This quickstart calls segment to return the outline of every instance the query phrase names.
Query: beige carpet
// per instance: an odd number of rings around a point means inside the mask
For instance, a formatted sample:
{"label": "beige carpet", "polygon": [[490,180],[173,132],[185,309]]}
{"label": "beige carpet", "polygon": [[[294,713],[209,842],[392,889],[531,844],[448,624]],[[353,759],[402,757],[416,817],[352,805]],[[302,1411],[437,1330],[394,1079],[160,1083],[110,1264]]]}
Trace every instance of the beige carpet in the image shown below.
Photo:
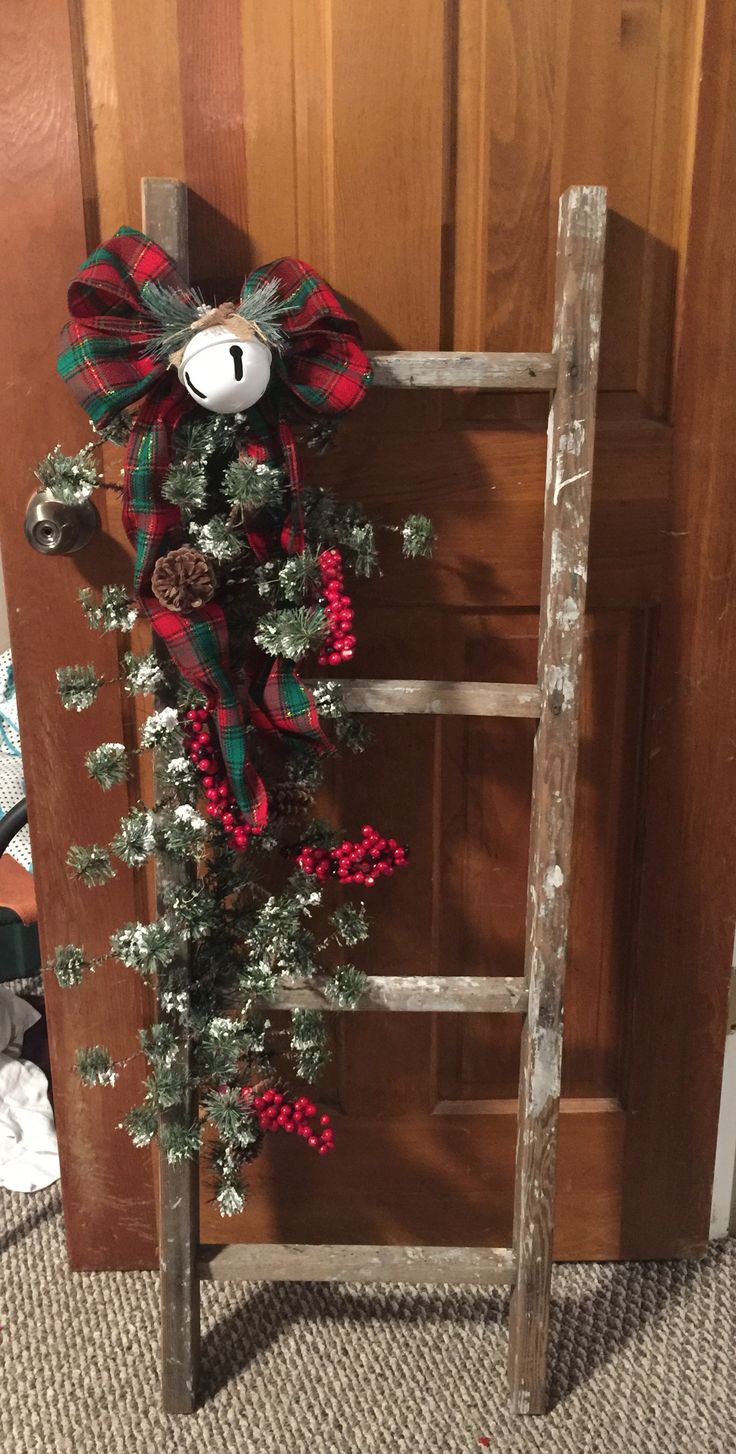
{"label": "beige carpet", "polygon": [[157,1409],[157,1280],[150,1274],[70,1274],[66,1268],[60,1199],[54,1191],[28,1199],[0,1192],[0,1444],[3,1454],[119,1454],[343,1454],[476,1454],[483,1434],[496,1454],[588,1454],[725,1454],[736,1449],[736,1244],[720,1245],[701,1263],[566,1266],[555,1271],[551,1392],[553,1408],[545,1420],[512,1420],[505,1411],[506,1296],[495,1292],[280,1285],[204,1286],[204,1404],[190,1420],[166,1418]]}

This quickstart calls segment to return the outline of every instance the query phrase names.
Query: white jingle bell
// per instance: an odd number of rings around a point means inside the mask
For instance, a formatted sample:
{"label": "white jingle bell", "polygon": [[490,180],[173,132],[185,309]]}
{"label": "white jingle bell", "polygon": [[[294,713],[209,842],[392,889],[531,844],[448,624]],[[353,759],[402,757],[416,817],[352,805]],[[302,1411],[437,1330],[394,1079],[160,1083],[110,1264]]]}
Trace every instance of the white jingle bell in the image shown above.
{"label": "white jingle bell", "polygon": [[197,331],[186,346],[178,368],[179,379],[193,398],[208,410],[223,414],[232,414],[247,410],[263,396],[270,381],[271,349],[257,338],[246,340],[238,337],[225,326],[218,325]]}

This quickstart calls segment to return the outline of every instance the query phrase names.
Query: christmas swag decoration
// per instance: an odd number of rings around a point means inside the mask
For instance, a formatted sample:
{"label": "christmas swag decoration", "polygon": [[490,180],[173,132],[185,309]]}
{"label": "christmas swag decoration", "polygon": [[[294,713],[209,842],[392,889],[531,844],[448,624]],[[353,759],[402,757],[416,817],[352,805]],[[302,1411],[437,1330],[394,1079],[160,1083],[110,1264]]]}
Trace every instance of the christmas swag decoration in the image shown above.
{"label": "christmas swag decoration", "polygon": [[[137,751],[156,751],[156,801],[133,805],[110,844],[72,845],[67,859],[71,872],[93,888],[116,873],[114,859],[137,869],[154,853],[161,861],[159,918],[123,926],[110,937],[109,956],[90,960],[81,945],[57,946],[52,966],[61,985],[77,985],[109,957],[157,981],[161,1021],[140,1032],[140,1050],[148,1066],[144,1100],[124,1122],[137,1146],[158,1137],[170,1161],[197,1155],[208,1123],[217,1202],[223,1215],[238,1212],[245,1201],[244,1171],[268,1133],[283,1128],[325,1154],[334,1146],[329,1116],[286,1086],[290,1074],[311,1083],[325,1058],[326,1035],[318,1012],[293,1009],[288,1031],[273,1027],[264,1008],[284,977],[314,978],[340,1009],[358,1002],[366,977],[342,957],[369,934],[364,907],[336,897],[355,885],[370,886],[405,863],[409,851],[368,824],[355,841],[313,816],[313,802],[331,746],[320,719],[349,750],[363,752],[369,735],[344,709],[337,682],[325,679],[310,692],[296,669],[304,657],[331,669],[352,658],[358,643],[345,569],[369,576],[377,560],[375,527],[359,507],[303,481],[299,443],[321,450],[339,419],[363,399],[372,375],[357,329],[326,282],[303,262],[284,257],[246,277],[239,301],[210,305],[182,280],[168,256],[144,234],[125,227],[89,256],[69,289],[70,319],[63,333],[58,368],[102,438],[124,446],[121,486],[104,485],[89,445],[72,458],[55,449],[39,466],[39,477],[59,499],[85,499],[94,488],[118,489],[134,554],[133,597],[118,583],[79,593],[91,628],[128,632],[139,615],[153,627],[155,650],[123,653],[119,681],[129,694],[157,694],[156,708],[142,723]],[[107,683],[91,664],[58,668],[59,693],[65,709],[88,710]],[[87,770],[104,791],[129,778],[129,756],[124,743],[104,743],[86,755]],[[103,1047],[78,1050],[79,1073],[88,1085],[113,1083],[122,1068]],[[432,525],[418,514],[396,527],[406,557],[432,553]],[[194,1126],[170,1113],[186,1104],[192,1089],[201,1109]],[[185,1067],[178,1051],[183,1039],[192,1047]]]}

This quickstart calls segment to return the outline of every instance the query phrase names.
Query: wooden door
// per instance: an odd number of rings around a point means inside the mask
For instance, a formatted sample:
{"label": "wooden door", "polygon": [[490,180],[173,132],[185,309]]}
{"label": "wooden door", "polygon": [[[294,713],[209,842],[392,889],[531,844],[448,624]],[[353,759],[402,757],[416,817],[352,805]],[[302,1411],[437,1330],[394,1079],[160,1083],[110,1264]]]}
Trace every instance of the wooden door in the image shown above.
{"label": "wooden door", "polygon": [[[687,956],[637,955],[638,934],[649,946],[663,915],[649,867],[637,929],[643,843],[665,839],[678,892],[667,777],[650,789],[653,696],[665,701],[678,669],[660,619],[675,630],[684,602],[662,588],[689,547],[670,533],[673,444],[671,401],[675,343],[701,323],[682,281],[694,165],[705,166],[706,106],[693,147],[703,10],[674,0],[538,0],[403,0],[278,3],[72,0],[70,30],[50,0],[6,6],[16,105],[10,180],[31,179],[13,198],[11,272],[20,298],[34,288],[35,312],[14,308],[24,433],[9,419],[17,470],[4,497],[2,530],[32,802],[34,842],[47,944],[106,932],[130,912],[120,900],[143,891],[127,880],[92,903],[67,887],[61,864],[67,840],[84,818],[88,837],[109,837],[108,803],[79,782],[79,731],[53,703],[53,665],[81,657],[71,601],[80,580],[110,577],[121,549],[116,526],[73,562],[30,559],[18,537],[30,463],[58,438],[76,439],[81,424],[53,377],[53,335],[64,314],[64,283],[91,245],[124,222],[139,224],[139,176],[173,174],[189,183],[192,278],[226,298],[253,265],[293,251],[324,272],[361,320],[368,347],[548,349],[557,195],[572,182],[607,184],[612,211],[606,278],[559,1173],[558,1256],[671,1255],[704,1244],[729,953],[714,933],[707,951],[724,950],[711,997],[694,995],[695,925]],[[542,399],[462,392],[372,396],[314,472],[392,523],[414,508],[432,514],[440,536],[434,562],[409,568],[387,551],[384,577],[359,591],[358,675],[534,680],[545,445]],[[519,1028],[510,1017],[342,1016],[323,1093],[338,1113],[340,1154],[315,1165],[287,1143],[260,1159],[248,1212],[225,1227],[204,1194],[204,1239],[509,1243]],[[412,867],[371,899],[375,929],[365,966],[378,973],[521,973],[533,724],[517,721],[377,718],[371,754],[336,770],[329,805],[349,827],[371,818],[412,843]],[[134,1074],[115,1093],[81,1096],[66,1074],[72,1045],[82,1038],[131,1043],[144,1004],[124,977],[50,999],[71,1253],[76,1266],[146,1263],[153,1243],[149,1161],[113,1132]],[[698,1047],[699,1095],[679,1139],[663,1108],[682,1105],[681,1045],[690,1033]],[[28,127],[40,104],[38,52],[53,54],[52,125]],[[667,986],[668,1060],[656,1059],[650,1041]],[[707,712],[693,722],[689,750],[708,729]],[[719,6],[705,38],[718,56]],[[84,732],[121,735],[97,716]],[[53,239],[52,259],[41,267],[39,239]],[[700,845],[705,858],[723,853],[722,839]],[[112,1237],[110,1206],[124,1219]]]}

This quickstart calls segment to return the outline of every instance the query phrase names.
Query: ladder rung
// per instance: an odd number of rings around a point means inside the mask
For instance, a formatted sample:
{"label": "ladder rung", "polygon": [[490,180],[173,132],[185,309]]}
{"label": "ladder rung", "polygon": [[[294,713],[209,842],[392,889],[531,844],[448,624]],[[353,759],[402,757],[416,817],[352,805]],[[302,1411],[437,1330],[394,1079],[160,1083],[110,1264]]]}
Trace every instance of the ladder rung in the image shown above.
{"label": "ladder rung", "polygon": [[362,713],[450,715],[521,718],[539,718],[541,709],[541,691],[536,685],[508,683],[458,682],[389,679],[365,680],[359,679],[340,682],[341,696],[347,709]]}
{"label": "ladder rung", "polygon": [[200,1278],[246,1280],[435,1283],[510,1285],[515,1282],[515,1263],[511,1249],[470,1247],[466,1248],[288,1244],[243,1244],[205,1245],[199,1247],[198,1268]]}
{"label": "ladder rung", "polygon": [[[369,976],[364,994],[354,1009],[361,1011],[525,1013],[528,997],[525,978],[500,977],[441,976]],[[339,1007],[324,992],[325,980],[302,980],[294,978],[283,982],[268,1002],[271,1007],[280,1009],[309,1008],[338,1011]]]}
{"label": "ladder rung", "polygon": [[392,388],[420,388],[461,387],[500,390],[520,390],[551,391],[556,387],[558,369],[557,356],[553,353],[419,352],[371,352],[375,385]]}

